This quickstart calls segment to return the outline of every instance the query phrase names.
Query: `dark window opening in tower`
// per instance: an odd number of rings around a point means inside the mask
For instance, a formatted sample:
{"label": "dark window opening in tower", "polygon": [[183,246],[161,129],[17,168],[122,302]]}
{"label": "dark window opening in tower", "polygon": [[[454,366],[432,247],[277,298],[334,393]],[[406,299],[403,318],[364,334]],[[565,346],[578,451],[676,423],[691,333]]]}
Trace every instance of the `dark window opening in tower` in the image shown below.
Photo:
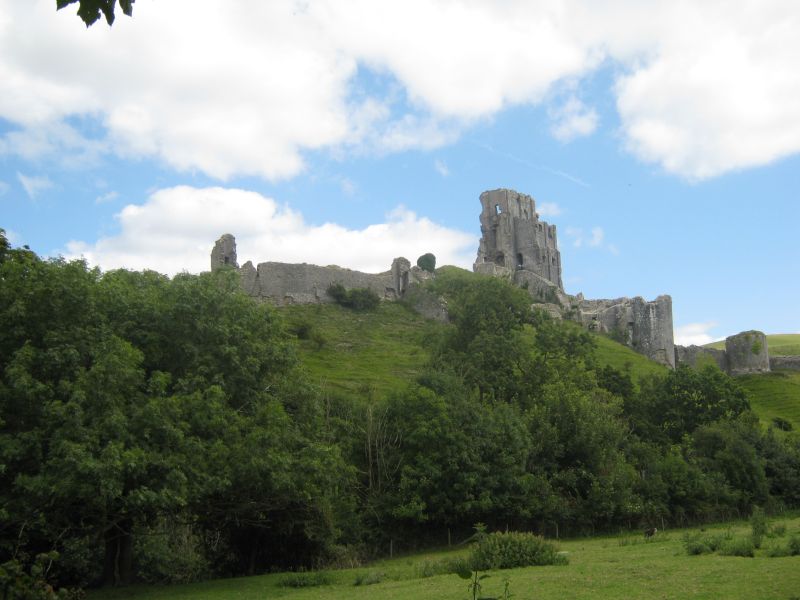
{"label": "dark window opening in tower", "polygon": [[497,254],[495,259],[495,263],[500,266],[505,266],[505,258],[503,253],[502,252]]}
{"label": "dark window opening in tower", "polygon": [[523,257],[522,253],[517,253],[517,266],[518,268],[522,268],[523,266]]}
{"label": "dark window opening in tower", "polygon": [[226,256],[225,258],[224,256],[224,264],[227,265],[229,264],[230,258]]}

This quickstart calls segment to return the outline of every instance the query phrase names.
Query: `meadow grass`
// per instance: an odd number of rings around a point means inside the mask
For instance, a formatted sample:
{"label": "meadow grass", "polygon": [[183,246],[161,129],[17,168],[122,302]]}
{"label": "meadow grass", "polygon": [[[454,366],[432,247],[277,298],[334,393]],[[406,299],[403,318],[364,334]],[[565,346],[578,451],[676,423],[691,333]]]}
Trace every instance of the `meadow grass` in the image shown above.
{"label": "meadow grass", "polygon": [[667,371],[667,367],[653,361],[632,349],[605,336],[593,334],[597,344],[596,359],[601,366],[610,366],[622,371],[630,373],[635,383],[645,375],[664,375]]}
{"label": "meadow grass", "polygon": [[[312,381],[324,390],[336,393],[384,396],[416,378],[428,362],[428,354],[422,345],[424,336],[440,325],[426,319],[399,303],[383,302],[373,311],[358,312],[333,304],[291,306],[278,309],[292,327],[304,322],[312,326],[312,339],[298,340],[298,350],[303,364],[311,376]],[[314,338],[316,332],[324,342],[321,346]]]}
{"label": "meadow grass", "polygon": [[[772,335],[767,335],[767,343],[770,356],[789,355],[800,355],[800,334],[774,334]],[[725,341],[723,340],[704,345],[710,348],[721,349],[725,349]]]}
{"label": "meadow grass", "polygon": [[[701,533],[697,528],[659,532],[652,540],[645,540],[640,532],[560,541],[560,548],[569,556],[569,565],[521,568],[490,572],[490,577],[483,582],[483,595],[500,596],[505,578],[510,581],[510,591],[516,600],[553,600],[672,599],[788,600],[800,593],[800,556],[768,557],[771,548],[800,533],[800,517],[772,519],[770,524],[786,527],[782,538],[768,538],[752,558],[708,554],[689,556],[684,549],[683,536]],[[289,600],[335,600],[376,598],[394,600],[466,600],[469,596],[465,581],[452,574],[421,577],[419,566],[423,561],[437,561],[465,554],[462,550],[431,552],[376,562],[360,569],[327,571],[330,583],[316,587],[294,588],[280,586],[287,574],[276,574],[171,586],[137,586],[114,590],[100,590],[89,593],[89,600],[184,600],[189,599],[228,600],[260,600],[266,598],[285,598]],[[742,537],[749,535],[750,527],[745,521],[704,528],[702,535],[723,534]],[[355,585],[357,580],[376,572],[383,574],[381,580],[373,585]]]}
{"label": "meadow grass", "polygon": [[780,417],[789,421],[793,426],[795,430],[800,430],[800,372],[786,371],[777,371],[765,374],[739,376],[735,379],[746,389],[753,410],[765,425],[769,425],[775,417]]}

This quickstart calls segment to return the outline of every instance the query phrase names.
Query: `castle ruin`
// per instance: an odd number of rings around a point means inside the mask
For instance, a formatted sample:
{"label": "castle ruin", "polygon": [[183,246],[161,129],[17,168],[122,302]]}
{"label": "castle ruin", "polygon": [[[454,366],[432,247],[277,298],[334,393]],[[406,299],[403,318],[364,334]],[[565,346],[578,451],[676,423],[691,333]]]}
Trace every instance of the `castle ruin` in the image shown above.
{"label": "castle ruin", "polygon": [[[533,197],[508,189],[498,189],[481,193],[481,238],[473,270],[477,273],[505,278],[528,291],[534,304],[554,317],[574,320],[590,330],[608,335],[653,360],[671,368],[679,364],[697,365],[710,359],[726,372],[734,375],[770,371],[770,362],[781,368],[800,368],[800,357],[783,357],[779,363],[770,359],[764,334],[753,330],[727,338],[725,351],[694,346],[684,347],[674,345],[671,296],[663,294],[650,302],[640,297],[611,299],[585,299],[582,294],[569,295],[563,289],[561,257],[558,247],[556,226],[539,219]],[[211,253],[211,270],[231,266],[239,271],[243,289],[252,296],[276,305],[326,303],[334,300],[326,293],[331,284],[338,283],[348,288],[368,288],[387,301],[399,300],[411,289],[434,276],[401,257],[394,259],[388,271],[376,274],[365,273],[336,266],[271,262],[238,264],[234,236],[225,233],[216,243]],[[442,321],[447,321],[447,309],[435,298],[420,294],[414,307],[425,316]]]}

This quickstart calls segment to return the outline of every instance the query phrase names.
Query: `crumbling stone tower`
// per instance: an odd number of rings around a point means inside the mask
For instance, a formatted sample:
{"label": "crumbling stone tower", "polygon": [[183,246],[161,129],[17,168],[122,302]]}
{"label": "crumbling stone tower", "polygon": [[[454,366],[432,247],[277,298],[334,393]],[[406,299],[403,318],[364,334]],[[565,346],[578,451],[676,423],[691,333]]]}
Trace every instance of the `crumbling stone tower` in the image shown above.
{"label": "crumbling stone tower", "polygon": [[561,258],[557,246],[556,226],[540,220],[532,197],[509,189],[497,189],[480,194],[482,209],[480,217],[482,235],[473,271],[496,275],[506,272],[516,281],[515,271],[527,271],[553,284],[563,293],[561,273]]}
{"label": "crumbling stone tower", "polygon": [[556,227],[540,220],[532,197],[512,190],[500,189],[481,193],[480,198],[482,209],[480,218],[482,235],[474,268],[474,272],[503,277],[528,290],[533,302],[556,318],[569,318],[581,323],[590,330],[613,335],[641,354],[670,367],[675,367],[671,298],[665,294],[649,302],[639,297],[608,300],[587,300],[580,294],[573,296],[566,294],[563,287],[561,257],[557,245]]}

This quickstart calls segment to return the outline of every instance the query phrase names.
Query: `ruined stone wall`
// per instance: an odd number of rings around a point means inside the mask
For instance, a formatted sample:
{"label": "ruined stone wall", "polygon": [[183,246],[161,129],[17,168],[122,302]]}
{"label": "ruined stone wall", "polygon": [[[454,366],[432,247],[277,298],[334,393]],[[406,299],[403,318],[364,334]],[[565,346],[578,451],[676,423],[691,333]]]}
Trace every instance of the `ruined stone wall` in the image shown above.
{"label": "ruined stone wall", "polygon": [[687,347],[675,345],[675,366],[684,364],[696,368],[701,367],[705,360],[711,360],[724,372],[728,372],[727,354],[724,350],[709,348],[693,345]]}
{"label": "ruined stone wall", "polygon": [[769,362],[770,370],[789,370],[800,371],[800,356],[774,356],[769,358]]}
{"label": "ruined stone wall", "polygon": [[480,196],[482,208],[480,219],[482,236],[479,245],[478,254],[473,268],[476,272],[497,274],[497,267],[504,269],[511,273],[518,270],[529,271],[551,282],[563,291],[561,275],[561,258],[557,246],[556,227],[540,220],[535,208],[535,200],[531,197],[506,188],[483,192]]}
{"label": "ruined stone wall", "polygon": [[[239,269],[243,289],[250,295],[277,305],[323,303],[334,301],[326,292],[332,283],[340,283],[346,288],[368,288],[385,300],[398,300],[411,285],[420,283],[433,276],[416,266],[412,267],[407,259],[401,257],[394,260],[389,271],[377,274],[366,273],[335,266],[321,266],[304,263],[296,264],[273,262],[264,262],[254,266],[250,260]],[[217,241],[211,254],[211,270],[227,266],[237,267],[235,237],[226,233]]]}
{"label": "ruined stone wall", "polygon": [[577,297],[577,303],[573,304],[578,310],[577,320],[590,330],[608,334],[624,343],[636,351],[664,365],[675,368],[675,350],[673,332],[671,296],[663,295],[650,302],[640,297],[609,300],[587,300]]}

